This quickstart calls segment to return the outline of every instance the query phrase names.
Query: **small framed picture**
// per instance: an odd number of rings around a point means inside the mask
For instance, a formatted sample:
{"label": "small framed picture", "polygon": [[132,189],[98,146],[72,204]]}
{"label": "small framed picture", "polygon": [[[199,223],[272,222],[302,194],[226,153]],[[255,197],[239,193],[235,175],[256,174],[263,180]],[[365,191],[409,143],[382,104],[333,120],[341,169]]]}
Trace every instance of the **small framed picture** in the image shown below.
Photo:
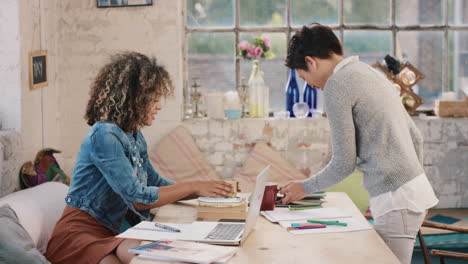
{"label": "small framed picture", "polygon": [[38,51],[33,51],[29,53],[29,73],[30,89],[34,89],[44,87],[48,85],[47,66],[47,50],[40,50]]}
{"label": "small framed picture", "polygon": [[152,0],[97,0],[97,6],[102,8],[105,7],[118,7],[133,6],[137,6],[152,5]]}

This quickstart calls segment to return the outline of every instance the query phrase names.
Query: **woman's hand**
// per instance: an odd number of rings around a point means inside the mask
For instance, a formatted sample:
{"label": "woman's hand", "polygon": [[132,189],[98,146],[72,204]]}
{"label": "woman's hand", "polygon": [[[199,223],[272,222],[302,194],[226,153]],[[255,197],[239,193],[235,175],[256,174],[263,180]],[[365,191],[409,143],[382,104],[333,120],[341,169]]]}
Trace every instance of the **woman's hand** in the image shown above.
{"label": "woman's hand", "polygon": [[280,187],[279,192],[280,193],[284,195],[284,196],[281,202],[285,204],[287,204],[291,202],[303,199],[307,194],[304,190],[302,186],[303,181],[301,180],[294,180],[296,181],[291,181]]}
{"label": "woman's hand", "polygon": [[235,190],[233,190],[233,186],[230,183],[222,181],[217,181],[211,180],[213,181],[198,181],[194,182],[195,194],[199,196],[210,197],[231,197],[234,192],[235,194]]}

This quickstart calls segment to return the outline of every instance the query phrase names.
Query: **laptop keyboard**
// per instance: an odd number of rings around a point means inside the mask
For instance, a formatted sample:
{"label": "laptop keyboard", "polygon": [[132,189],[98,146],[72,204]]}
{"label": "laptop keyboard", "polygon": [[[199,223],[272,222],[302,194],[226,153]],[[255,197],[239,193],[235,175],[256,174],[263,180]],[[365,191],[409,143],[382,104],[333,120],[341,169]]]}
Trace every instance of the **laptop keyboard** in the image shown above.
{"label": "laptop keyboard", "polygon": [[219,223],[206,237],[205,239],[220,240],[232,240],[236,238],[243,229],[244,225],[246,224],[233,224]]}

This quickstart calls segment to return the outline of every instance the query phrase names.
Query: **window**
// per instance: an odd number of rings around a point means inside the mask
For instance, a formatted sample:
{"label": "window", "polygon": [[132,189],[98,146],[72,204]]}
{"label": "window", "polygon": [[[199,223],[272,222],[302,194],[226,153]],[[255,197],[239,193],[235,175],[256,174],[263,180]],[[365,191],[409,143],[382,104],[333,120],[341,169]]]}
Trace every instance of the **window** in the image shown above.
{"label": "window", "polygon": [[332,27],[344,46],[345,56],[359,55],[362,61],[371,64],[389,54],[408,60],[425,74],[425,78],[412,88],[426,101],[422,108],[433,108],[435,98],[440,98],[442,92],[453,91],[461,98],[463,89],[468,89],[468,1],[464,0],[186,0],[186,56],[184,86],[187,91],[193,77],[199,77],[204,92],[234,90],[240,83],[242,78],[249,78],[252,62],[236,57],[236,46],[239,41],[263,34],[270,36],[275,56],[274,60],[261,61],[261,67],[265,74],[265,80],[270,89],[270,109],[275,110],[284,108],[284,90],[288,72],[284,64],[288,41],[291,35],[305,24],[316,22]]}

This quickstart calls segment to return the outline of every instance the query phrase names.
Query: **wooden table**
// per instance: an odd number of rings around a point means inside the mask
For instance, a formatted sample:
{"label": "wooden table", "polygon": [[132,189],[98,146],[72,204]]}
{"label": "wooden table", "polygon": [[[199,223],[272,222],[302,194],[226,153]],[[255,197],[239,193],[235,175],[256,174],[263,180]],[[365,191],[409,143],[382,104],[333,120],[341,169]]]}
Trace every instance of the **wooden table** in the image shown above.
{"label": "wooden table", "polygon": [[[255,228],[239,249],[234,257],[228,261],[229,264],[234,263],[244,264],[249,263],[285,263],[289,264],[298,263],[318,263],[322,264],[333,263],[357,263],[361,264],[366,263],[400,263],[396,257],[387,246],[374,229],[354,232],[293,235],[277,224],[272,223],[260,215]],[[156,218],[162,222],[190,223],[196,219],[196,210],[194,201],[184,201],[162,207],[158,210]],[[325,207],[338,207],[361,221],[367,221],[345,193],[332,192],[327,193]],[[130,264],[166,263],[134,258]]]}

